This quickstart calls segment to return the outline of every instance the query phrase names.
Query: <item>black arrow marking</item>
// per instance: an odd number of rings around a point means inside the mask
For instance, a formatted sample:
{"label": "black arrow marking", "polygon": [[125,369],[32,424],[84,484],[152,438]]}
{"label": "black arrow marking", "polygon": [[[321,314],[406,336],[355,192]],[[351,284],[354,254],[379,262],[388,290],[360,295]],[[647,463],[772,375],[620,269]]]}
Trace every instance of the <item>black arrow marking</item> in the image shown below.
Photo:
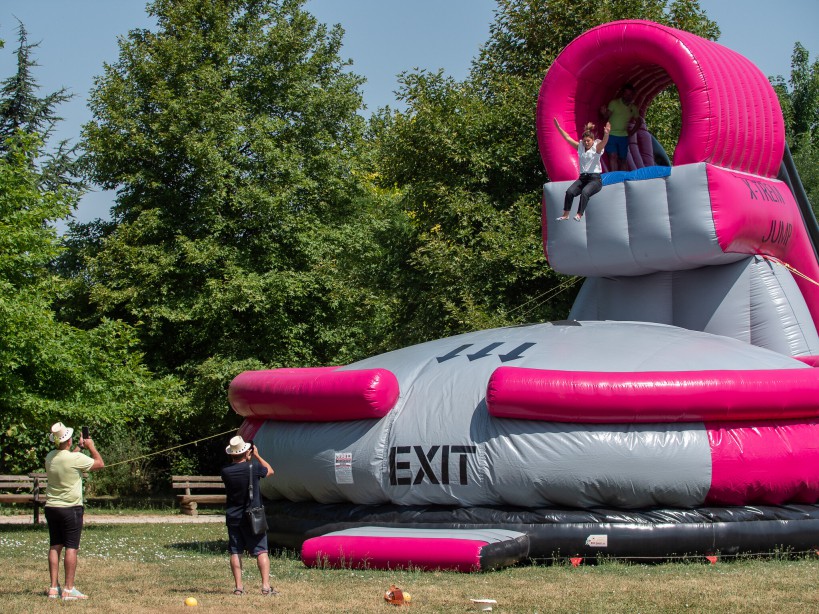
{"label": "black arrow marking", "polygon": [[461,352],[465,350],[473,344],[465,344],[453,350],[447,354],[436,358],[439,363],[441,363],[450,359],[457,357]]}
{"label": "black arrow marking", "polygon": [[467,355],[468,359],[472,361],[486,357],[490,355],[489,353],[494,349],[502,345],[502,342],[496,342],[488,345],[480,350],[476,353]]}
{"label": "black arrow marking", "polygon": [[521,358],[524,352],[531,347],[537,344],[535,343],[527,342],[523,343],[509,353],[499,355],[499,357],[502,362],[506,362],[514,360]]}

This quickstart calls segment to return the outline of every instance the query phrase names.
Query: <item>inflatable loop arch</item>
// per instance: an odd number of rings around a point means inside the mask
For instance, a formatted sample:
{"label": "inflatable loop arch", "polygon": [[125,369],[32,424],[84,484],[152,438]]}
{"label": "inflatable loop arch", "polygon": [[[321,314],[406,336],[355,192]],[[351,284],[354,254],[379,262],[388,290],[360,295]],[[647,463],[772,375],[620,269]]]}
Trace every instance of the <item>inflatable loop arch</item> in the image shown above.
{"label": "inflatable loop arch", "polygon": [[785,145],[784,122],[776,94],[764,74],[746,58],[728,48],[690,33],[644,20],[626,20],[604,24],[592,29],[572,41],[556,59],[542,83],[537,106],[537,137],[543,162],[551,181],[575,180],[578,172],[577,159],[567,149],[553,122],[554,116],[570,133],[573,127],[577,135],[588,120],[599,124],[599,107],[614,98],[625,82],[635,86],[635,102],[643,117],[651,101],[672,83],[678,88],[682,113],[682,128],[673,158],[674,165],[704,162],[769,178],[777,177]]}

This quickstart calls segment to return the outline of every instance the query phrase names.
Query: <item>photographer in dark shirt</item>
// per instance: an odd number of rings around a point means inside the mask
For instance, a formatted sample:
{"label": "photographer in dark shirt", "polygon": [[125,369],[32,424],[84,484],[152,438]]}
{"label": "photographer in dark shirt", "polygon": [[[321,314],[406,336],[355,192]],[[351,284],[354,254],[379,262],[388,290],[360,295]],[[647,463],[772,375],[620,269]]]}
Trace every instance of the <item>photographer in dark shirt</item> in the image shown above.
{"label": "photographer in dark shirt", "polygon": [[[274,473],[269,463],[262,458],[253,444],[245,442],[241,436],[234,436],[226,448],[226,453],[231,456],[232,463],[222,469],[221,476],[226,492],[226,508],[225,512],[229,541],[230,565],[235,581],[234,595],[244,595],[241,554],[245,551],[250,552],[256,558],[262,581],[261,595],[277,595],[278,591],[270,586],[269,581],[270,567],[267,534],[255,535],[251,528],[245,512],[250,507],[262,506],[259,485],[259,480]],[[248,494],[251,462],[253,466],[253,501],[248,504]]]}

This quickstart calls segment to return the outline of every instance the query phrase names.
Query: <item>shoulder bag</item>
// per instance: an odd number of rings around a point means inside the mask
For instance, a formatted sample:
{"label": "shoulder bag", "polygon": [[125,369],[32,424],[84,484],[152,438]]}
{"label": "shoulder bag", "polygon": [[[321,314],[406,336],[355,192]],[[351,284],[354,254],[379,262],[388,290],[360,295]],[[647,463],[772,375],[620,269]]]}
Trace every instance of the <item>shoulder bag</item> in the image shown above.
{"label": "shoulder bag", "polygon": [[252,531],[256,535],[262,535],[267,532],[268,527],[264,505],[253,507],[253,465],[251,460],[250,464],[249,475],[248,502],[246,512],[245,512]]}

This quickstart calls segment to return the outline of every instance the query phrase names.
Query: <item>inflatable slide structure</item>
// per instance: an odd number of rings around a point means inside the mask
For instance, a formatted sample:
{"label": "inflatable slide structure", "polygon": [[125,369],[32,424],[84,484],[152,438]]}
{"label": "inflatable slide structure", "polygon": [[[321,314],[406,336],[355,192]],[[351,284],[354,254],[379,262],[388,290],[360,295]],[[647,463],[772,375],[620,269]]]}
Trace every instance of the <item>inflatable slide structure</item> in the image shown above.
{"label": "inflatable slide structure", "polygon": [[[461,542],[473,569],[525,557],[598,556],[657,559],[679,555],[758,553],[819,548],[819,333],[819,266],[815,249],[816,224],[786,150],[784,124],[776,96],[764,75],[744,57],[714,42],[652,22],[632,20],[600,25],[577,38],[559,55],[542,83],[537,114],[537,136],[549,179],[543,190],[543,243],[549,263],[558,272],[586,278],[567,320],[473,332],[401,349],[344,366],[245,372],[236,377],[229,389],[230,404],[245,420],[240,433],[253,439],[277,473],[263,482],[273,542],[295,548],[310,539],[309,560],[340,558],[349,563],[372,558],[380,535],[405,548],[404,563],[413,564],[413,530],[420,541],[436,538]],[[582,222],[552,222],[561,212],[565,189],[578,176],[577,155],[557,133],[552,118],[576,133],[628,81],[636,87],[636,103],[643,114],[655,96],[673,83],[681,96],[682,128],[671,166],[651,165],[655,157],[633,152],[634,172],[607,173]],[[450,548],[441,546],[422,561],[426,568],[445,567],[464,569],[463,562],[447,560]],[[386,564],[395,566],[402,551],[387,546]]]}

